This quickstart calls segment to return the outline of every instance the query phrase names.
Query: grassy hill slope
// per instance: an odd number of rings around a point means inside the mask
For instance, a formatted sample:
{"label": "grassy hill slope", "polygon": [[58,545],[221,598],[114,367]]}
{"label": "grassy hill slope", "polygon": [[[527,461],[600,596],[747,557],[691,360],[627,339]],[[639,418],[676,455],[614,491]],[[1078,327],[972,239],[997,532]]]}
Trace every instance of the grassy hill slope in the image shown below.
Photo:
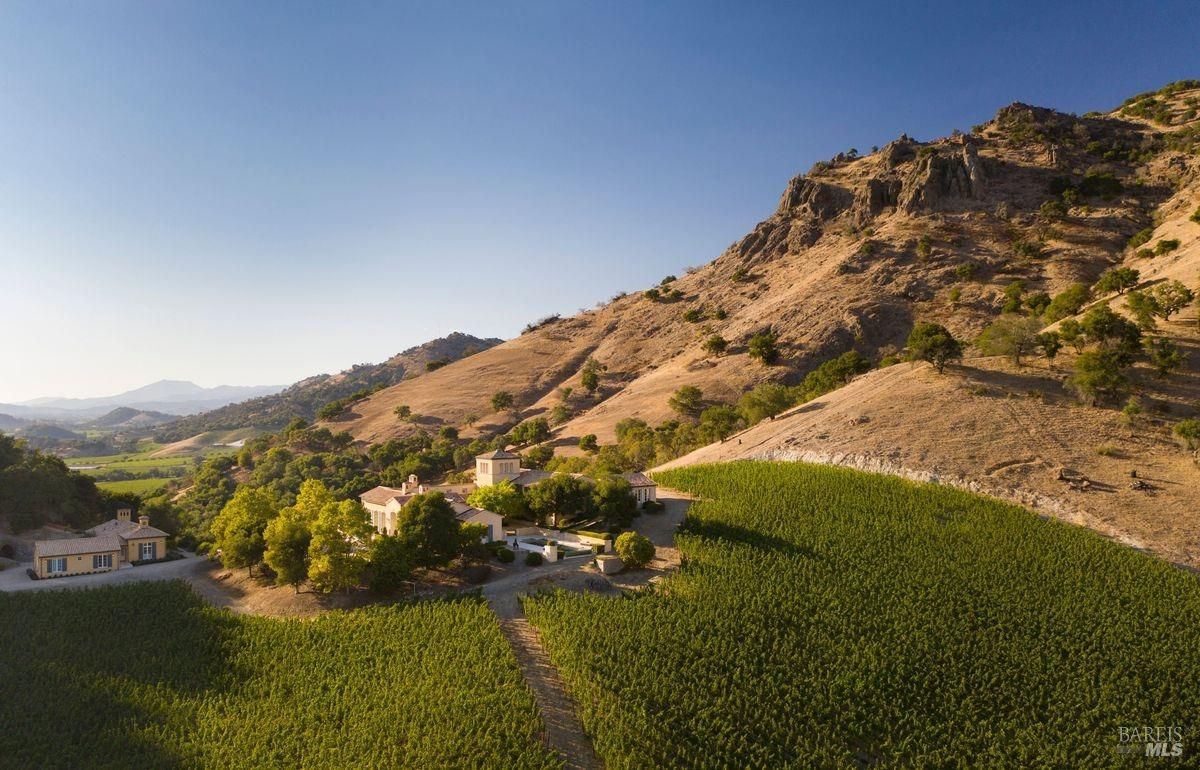
{"label": "grassy hill slope", "polygon": [[[339,417],[331,426],[347,430],[363,442],[376,442],[417,429],[421,424],[395,420],[393,407],[407,404],[429,424],[461,425],[473,415],[483,430],[511,425],[513,414],[493,412],[488,400],[496,390],[513,392],[521,419],[545,414],[560,401],[559,387],[576,388],[568,403],[576,415],[557,432],[564,447],[591,432],[610,442],[617,420],[638,416],[653,424],[672,416],[666,400],[682,384],[698,385],[710,401],[730,401],[765,379],[795,382],[823,361],[852,348],[875,358],[899,350],[915,320],[936,320],[971,338],[999,313],[1005,286],[1020,279],[1030,292],[1056,292],[1077,281],[1089,283],[1124,257],[1129,236],[1153,223],[1156,209],[1175,195],[1182,177],[1193,173],[1198,123],[1185,105],[1200,93],[1196,88],[1172,94],[1169,103],[1179,105],[1168,127],[1139,116],[1116,113],[1081,118],[1020,104],[1010,105],[969,135],[957,134],[927,143],[903,137],[866,156],[841,155],[792,180],[772,215],[713,261],[655,289],[657,298],[641,293],[618,297],[595,309],[537,326],[517,339],[422,378],[386,388]],[[776,335],[781,357],[766,367],[747,357],[747,340],[761,331]],[[595,398],[580,390],[580,369],[590,355],[607,368]],[[1060,215],[1049,216],[1041,209],[1066,183],[1079,190],[1076,202]],[[707,355],[702,342],[717,333],[730,343],[726,355]]]}
{"label": "grassy hill slope", "polygon": [[[1200,319],[1195,305],[1166,321],[1159,319],[1154,335],[1171,339],[1187,356],[1182,371],[1161,379],[1144,363],[1134,369],[1132,393],[1142,413],[1128,416],[1118,409],[1083,406],[1063,385],[1076,355],[1068,345],[1052,364],[1030,356],[1019,368],[1006,358],[972,355],[940,376],[927,364],[902,364],[866,374],[844,387],[717,444],[704,447],[663,467],[739,459],[794,459],[841,464],[921,478],[936,478],[1027,504],[1153,551],[1174,561],[1200,567],[1200,469],[1197,456],[1178,446],[1171,429],[1182,419],[1200,417]],[[1175,239],[1180,247],[1166,254],[1141,258],[1129,249],[1120,264],[1138,269],[1143,289],[1172,279],[1200,289],[1200,222],[1193,217],[1200,208],[1200,162],[1181,163],[1178,189],[1160,208],[1149,244]],[[1086,490],[1059,478],[1060,467],[1091,480]],[[1128,314],[1125,296],[1109,295],[1095,301]]]}
{"label": "grassy hill slope", "polygon": [[412,347],[379,364],[361,364],[334,375],[323,374],[308,378],[292,385],[279,393],[234,404],[180,420],[156,433],[156,439],[163,443],[180,442],[202,433],[249,428],[276,430],[295,417],[311,421],[323,406],[354,393],[395,384],[424,374],[427,367],[447,364],[498,344],[501,340],[493,338],[485,339],[455,332],[447,336]]}

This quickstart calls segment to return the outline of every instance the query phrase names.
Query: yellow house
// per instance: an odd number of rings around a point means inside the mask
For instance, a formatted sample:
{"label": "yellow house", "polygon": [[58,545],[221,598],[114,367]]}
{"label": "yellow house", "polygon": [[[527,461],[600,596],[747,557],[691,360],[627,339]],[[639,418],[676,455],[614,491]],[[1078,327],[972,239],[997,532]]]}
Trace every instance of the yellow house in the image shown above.
{"label": "yellow house", "polygon": [[148,516],[139,516],[136,524],[131,519],[132,509],[119,509],[117,518],[98,525],[89,531],[90,537],[36,541],[35,546],[34,570],[39,578],[55,577],[113,571],[124,562],[154,561],[166,557],[168,533],[150,526]]}
{"label": "yellow house", "polygon": [[35,545],[34,570],[39,578],[57,577],[111,571],[117,569],[122,557],[123,547],[120,539],[114,536],[92,537],[37,541]]}
{"label": "yellow house", "polygon": [[117,518],[103,523],[90,530],[91,534],[98,537],[115,536],[120,542],[120,560],[126,562],[151,561],[163,558],[167,553],[166,541],[169,534],[150,525],[148,516],[140,515],[136,524],[131,519],[131,509],[119,509]]}

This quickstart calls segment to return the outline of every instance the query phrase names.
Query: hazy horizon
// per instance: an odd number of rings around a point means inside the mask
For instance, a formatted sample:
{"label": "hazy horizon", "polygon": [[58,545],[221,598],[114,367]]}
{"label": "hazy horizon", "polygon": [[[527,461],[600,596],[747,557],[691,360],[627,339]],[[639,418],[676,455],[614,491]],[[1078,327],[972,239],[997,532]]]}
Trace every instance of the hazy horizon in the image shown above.
{"label": "hazy horizon", "polygon": [[1190,3],[1004,6],[970,11],[948,3],[800,9],[787,4],[523,4],[365,5],[188,3],[38,4],[0,6],[0,86],[6,115],[0,127],[0,315],[0,404],[46,397],[102,397],[168,378],[212,385],[285,385],[308,376],[375,361],[452,331],[510,339],[535,317],[578,310],[713,258],[771,212],[788,179],[842,150],[882,145],[903,132],[925,140],[986,120],[1008,102],[1023,101],[1075,112],[1112,109],[1129,95],[1199,74],[1189,45],[1162,39],[1195,9]]}

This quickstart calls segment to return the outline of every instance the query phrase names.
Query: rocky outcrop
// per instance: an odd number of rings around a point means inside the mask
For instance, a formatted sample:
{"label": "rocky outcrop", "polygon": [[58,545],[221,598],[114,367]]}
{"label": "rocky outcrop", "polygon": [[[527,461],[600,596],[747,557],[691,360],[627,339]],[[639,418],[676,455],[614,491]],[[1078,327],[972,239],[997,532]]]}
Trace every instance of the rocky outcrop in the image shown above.
{"label": "rocky outcrop", "polygon": [[952,154],[946,153],[939,148],[933,148],[918,159],[913,170],[906,180],[899,202],[899,208],[908,213],[935,210],[949,201],[960,200],[983,199],[986,194],[986,169],[973,143],[969,140],[964,140],[960,151]]}
{"label": "rocky outcrop", "polygon": [[827,221],[834,218],[847,209],[853,204],[853,194],[850,190],[834,185],[817,181],[802,175],[792,179],[783,194],[776,212],[781,215],[800,216],[808,215],[819,221]]}
{"label": "rocky outcrop", "polygon": [[897,206],[903,189],[903,184],[900,179],[875,177],[867,180],[864,186],[860,189],[855,204],[855,211],[860,222],[868,219]]}

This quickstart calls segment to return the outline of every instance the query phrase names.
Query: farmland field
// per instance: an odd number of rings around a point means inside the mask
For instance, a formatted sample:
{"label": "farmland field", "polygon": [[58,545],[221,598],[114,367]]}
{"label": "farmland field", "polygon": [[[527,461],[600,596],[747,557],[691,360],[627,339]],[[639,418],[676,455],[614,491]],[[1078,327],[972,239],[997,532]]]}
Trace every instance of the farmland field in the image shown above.
{"label": "farmland field", "polygon": [[531,695],[487,605],[477,598],[331,613],[308,621],[241,616],[207,606],[183,583],[145,583],[99,589],[0,594],[0,617],[21,621],[0,623],[0,650],[5,672],[0,683],[0,767],[556,767],[557,759],[536,740],[541,725]]}
{"label": "farmland field", "polygon": [[1143,760],[1118,753],[1118,726],[1184,725],[1184,763],[1196,764],[1196,717],[1200,712],[1200,588],[1197,577],[1086,531],[956,490],[829,467],[745,462],[680,469],[657,475],[658,482],[697,494],[678,536],[684,566],[652,592],[626,600],[558,592],[525,600],[525,608],[579,705],[584,724],[607,767],[1034,767],[1110,767]]}
{"label": "farmland field", "polygon": [[87,456],[71,457],[64,460],[69,466],[93,477],[100,488],[113,492],[131,492],[146,497],[158,494],[170,481],[181,478],[194,467],[198,458],[215,454],[229,454],[236,450],[225,447],[208,447],[188,453],[157,457],[152,454],[161,447],[151,442],[145,442],[139,446],[139,451],[99,456]]}
{"label": "farmland field", "polygon": [[169,479],[149,477],[111,481],[98,481],[97,486],[108,491],[117,493],[130,492],[146,497],[158,494],[161,489],[165,487]]}

